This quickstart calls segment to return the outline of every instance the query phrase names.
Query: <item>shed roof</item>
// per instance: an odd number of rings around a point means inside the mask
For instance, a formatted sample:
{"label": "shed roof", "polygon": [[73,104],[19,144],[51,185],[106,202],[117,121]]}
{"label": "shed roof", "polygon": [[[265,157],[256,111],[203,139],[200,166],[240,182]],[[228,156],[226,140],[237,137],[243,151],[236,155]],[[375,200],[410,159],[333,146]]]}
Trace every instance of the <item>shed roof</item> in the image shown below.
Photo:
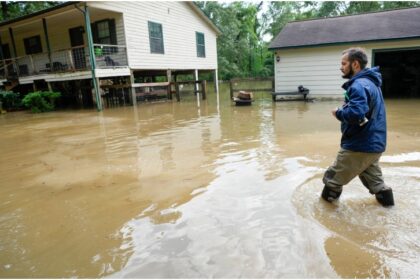
{"label": "shed roof", "polygon": [[296,21],[288,23],[270,44],[269,49],[273,50],[278,49],[327,45],[343,43],[390,40],[414,38],[420,38],[420,7],[416,8],[401,9],[347,16],[346,16],[300,21]]}

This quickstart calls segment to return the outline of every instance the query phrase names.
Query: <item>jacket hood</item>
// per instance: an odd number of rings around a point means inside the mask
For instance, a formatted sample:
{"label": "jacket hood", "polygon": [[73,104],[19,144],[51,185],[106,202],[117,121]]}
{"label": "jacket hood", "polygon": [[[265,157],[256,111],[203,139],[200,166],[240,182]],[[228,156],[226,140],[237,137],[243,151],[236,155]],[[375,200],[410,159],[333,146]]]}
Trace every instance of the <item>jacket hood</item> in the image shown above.
{"label": "jacket hood", "polygon": [[362,78],[366,78],[372,81],[376,86],[380,87],[382,84],[382,76],[380,72],[379,73],[379,68],[377,65],[376,67],[370,68],[366,68],[362,70],[350,79],[350,80],[343,84],[343,88],[346,89],[357,79]]}

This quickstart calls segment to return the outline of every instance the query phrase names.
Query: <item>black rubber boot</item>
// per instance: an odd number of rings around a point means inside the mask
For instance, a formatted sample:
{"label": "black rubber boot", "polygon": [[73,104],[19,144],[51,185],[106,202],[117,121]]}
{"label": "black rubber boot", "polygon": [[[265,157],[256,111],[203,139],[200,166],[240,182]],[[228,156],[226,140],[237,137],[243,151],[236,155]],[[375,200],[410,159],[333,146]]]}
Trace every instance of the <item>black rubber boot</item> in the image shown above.
{"label": "black rubber boot", "polygon": [[378,202],[382,205],[386,207],[388,206],[392,206],[394,205],[394,201],[392,189],[387,189],[389,190],[384,190],[379,192],[375,194],[375,196]]}
{"label": "black rubber boot", "polygon": [[324,186],[324,188],[322,192],[321,197],[325,200],[329,202],[332,202],[338,199],[340,196],[342,192],[342,190],[338,191],[331,188],[327,186]]}

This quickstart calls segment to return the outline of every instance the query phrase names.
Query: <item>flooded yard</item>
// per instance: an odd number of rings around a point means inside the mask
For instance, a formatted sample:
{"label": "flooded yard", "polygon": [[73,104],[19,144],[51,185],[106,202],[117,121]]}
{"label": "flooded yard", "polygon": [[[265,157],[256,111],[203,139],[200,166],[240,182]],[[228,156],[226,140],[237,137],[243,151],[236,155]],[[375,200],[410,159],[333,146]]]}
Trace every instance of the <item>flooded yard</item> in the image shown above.
{"label": "flooded yard", "polygon": [[269,94],[258,93],[252,106],[236,107],[231,104],[227,85],[222,85],[220,99],[212,92],[199,105],[192,94],[181,97],[181,102],[142,103],[134,107],[111,108],[101,112],[94,110],[64,111],[41,114],[21,112],[0,115],[0,278],[110,277],[115,278],[285,278],[420,278],[420,272],[420,133],[420,100],[386,100],[388,119],[388,148],[381,160],[385,180],[394,190],[396,207],[382,208],[357,179],[346,186],[338,204],[330,205],[320,200],[323,173],[335,158],[340,139],[339,123],[331,117],[330,110],[339,105],[341,101],[291,102],[272,102]]}

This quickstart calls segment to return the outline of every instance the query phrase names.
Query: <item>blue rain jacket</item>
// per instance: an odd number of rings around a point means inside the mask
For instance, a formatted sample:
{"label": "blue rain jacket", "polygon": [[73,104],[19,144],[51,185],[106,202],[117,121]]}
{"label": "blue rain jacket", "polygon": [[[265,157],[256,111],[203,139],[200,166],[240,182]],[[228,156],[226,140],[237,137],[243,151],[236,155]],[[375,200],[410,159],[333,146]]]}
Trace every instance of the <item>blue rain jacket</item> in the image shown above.
{"label": "blue rain jacket", "polygon": [[[336,113],[337,119],[341,120],[341,130],[342,134],[341,143],[341,147],[345,149],[357,152],[368,152],[375,153],[384,152],[386,148],[387,129],[386,128],[386,112],[382,93],[380,87],[382,83],[382,77],[379,71],[379,66],[372,68],[366,68],[358,73],[342,86],[346,91],[345,96],[345,103]],[[366,116],[368,122],[361,126],[361,124]]]}

